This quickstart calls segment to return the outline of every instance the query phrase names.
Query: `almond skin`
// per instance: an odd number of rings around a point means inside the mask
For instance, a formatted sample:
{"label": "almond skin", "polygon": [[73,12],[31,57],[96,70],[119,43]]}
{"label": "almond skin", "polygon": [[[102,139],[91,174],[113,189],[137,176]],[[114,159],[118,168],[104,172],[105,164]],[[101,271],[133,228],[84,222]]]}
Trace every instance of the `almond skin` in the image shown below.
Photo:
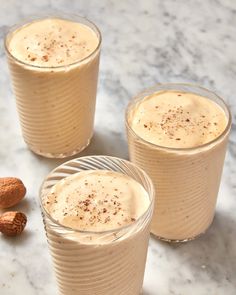
{"label": "almond skin", "polygon": [[19,203],[24,197],[26,193],[26,189],[23,183],[20,179],[12,177],[7,177],[3,178],[0,178],[0,209],[3,209],[11,207]]}
{"label": "almond skin", "polygon": [[25,227],[27,222],[27,218],[25,214],[21,212],[15,211],[11,211],[4,213],[0,218],[0,232],[2,232],[2,234],[9,236],[14,236],[18,235],[22,233]]}

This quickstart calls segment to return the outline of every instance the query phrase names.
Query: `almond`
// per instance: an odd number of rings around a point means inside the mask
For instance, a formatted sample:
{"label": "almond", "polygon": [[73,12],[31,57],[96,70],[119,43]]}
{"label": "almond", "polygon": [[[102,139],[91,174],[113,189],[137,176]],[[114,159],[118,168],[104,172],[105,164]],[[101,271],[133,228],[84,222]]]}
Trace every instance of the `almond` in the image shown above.
{"label": "almond", "polygon": [[24,185],[20,179],[12,177],[7,177],[3,178],[0,178],[0,208],[2,209],[11,207],[19,203],[24,197],[26,193],[26,189]]}
{"label": "almond", "polygon": [[0,231],[3,234],[10,236],[15,236],[21,234],[25,227],[27,222],[27,218],[25,214],[21,212],[15,211],[11,211],[4,213],[0,218]]}

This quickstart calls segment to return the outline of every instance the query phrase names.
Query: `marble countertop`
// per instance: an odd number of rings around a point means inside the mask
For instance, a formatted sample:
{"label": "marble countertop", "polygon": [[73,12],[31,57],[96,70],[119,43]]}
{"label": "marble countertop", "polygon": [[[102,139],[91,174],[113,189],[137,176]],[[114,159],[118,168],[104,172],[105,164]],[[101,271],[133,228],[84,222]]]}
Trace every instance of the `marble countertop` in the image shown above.
{"label": "marble countertop", "polygon": [[[0,34],[1,40],[10,26],[29,16],[42,12],[48,13],[53,9],[87,16],[100,27],[103,37],[103,42],[96,116],[95,134],[91,144],[81,155],[96,154],[105,154],[128,158],[127,147],[124,129],[124,109],[130,98],[141,90],[158,82],[193,82],[213,90],[226,99],[232,110],[234,123],[225,164],[217,206],[217,212],[213,224],[207,233],[197,240],[184,244],[169,244],[151,239],[149,249],[144,285],[144,295],[236,295],[236,124],[236,102],[235,98],[236,88],[236,61],[235,57],[236,43],[236,2],[231,0],[186,0],[176,1],[172,0],[126,1],[105,0],[101,1],[89,0],[73,1],[61,0],[21,1],[13,0],[1,1],[0,22]],[[13,95],[11,90],[3,45],[1,41],[0,57],[0,176],[16,176],[22,178],[28,189],[27,197],[17,208],[28,214],[28,229],[18,238],[0,237],[0,295],[52,295],[57,293],[37,198],[40,184],[48,172],[63,161],[45,159],[35,155],[28,150],[22,139]]]}

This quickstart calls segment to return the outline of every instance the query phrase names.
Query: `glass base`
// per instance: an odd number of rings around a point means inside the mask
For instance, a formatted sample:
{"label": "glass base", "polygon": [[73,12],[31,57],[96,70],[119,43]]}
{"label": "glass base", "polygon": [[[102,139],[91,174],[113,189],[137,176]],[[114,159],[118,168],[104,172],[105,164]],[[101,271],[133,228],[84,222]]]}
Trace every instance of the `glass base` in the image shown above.
{"label": "glass base", "polygon": [[35,149],[30,146],[30,145],[26,143],[29,149],[36,154],[47,158],[59,158],[57,159],[63,158],[67,158],[75,155],[81,152],[90,144],[92,136],[84,146],[70,152],[64,153],[55,154],[53,153],[47,153],[43,152],[40,150]]}
{"label": "glass base", "polygon": [[191,241],[196,239],[200,237],[205,234],[207,230],[208,230],[212,223],[212,221],[209,225],[204,231],[197,235],[189,238],[181,239],[170,239],[159,236],[152,232],[151,231],[151,235],[155,238],[165,242],[172,243],[183,243]]}

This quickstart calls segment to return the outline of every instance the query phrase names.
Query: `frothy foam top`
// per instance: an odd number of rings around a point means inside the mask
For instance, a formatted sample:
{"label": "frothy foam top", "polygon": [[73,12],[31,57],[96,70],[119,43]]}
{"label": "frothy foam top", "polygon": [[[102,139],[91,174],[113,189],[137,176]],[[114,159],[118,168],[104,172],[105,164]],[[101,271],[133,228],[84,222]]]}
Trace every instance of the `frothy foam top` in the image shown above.
{"label": "frothy foam top", "polygon": [[128,176],[117,172],[102,170],[89,170],[74,174],[60,181],[53,187],[51,191],[46,197],[43,204],[47,212],[56,220],[61,224],[74,229],[92,231],[100,231],[119,228],[132,223],[146,211],[150,203],[148,194],[141,184]]}
{"label": "frothy foam top", "polygon": [[99,40],[95,32],[86,25],[79,23],[56,18],[49,18],[32,22],[21,27],[12,33],[10,37],[8,46],[9,50],[14,57],[23,62],[37,66],[50,67],[54,67],[68,65],[81,60],[87,57],[95,50],[98,45]]}
{"label": "frothy foam top", "polygon": [[188,148],[200,146],[213,140],[219,136],[225,129],[227,124],[227,118],[222,108],[209,99],[192,93],[179,92],[175,91],[164,91],[158,92],[146,97],[142,101],[137,103],[135,107],[131,111],[128,119],[132,128],[135,133],[148,142],[165,147],[180,148]]}

